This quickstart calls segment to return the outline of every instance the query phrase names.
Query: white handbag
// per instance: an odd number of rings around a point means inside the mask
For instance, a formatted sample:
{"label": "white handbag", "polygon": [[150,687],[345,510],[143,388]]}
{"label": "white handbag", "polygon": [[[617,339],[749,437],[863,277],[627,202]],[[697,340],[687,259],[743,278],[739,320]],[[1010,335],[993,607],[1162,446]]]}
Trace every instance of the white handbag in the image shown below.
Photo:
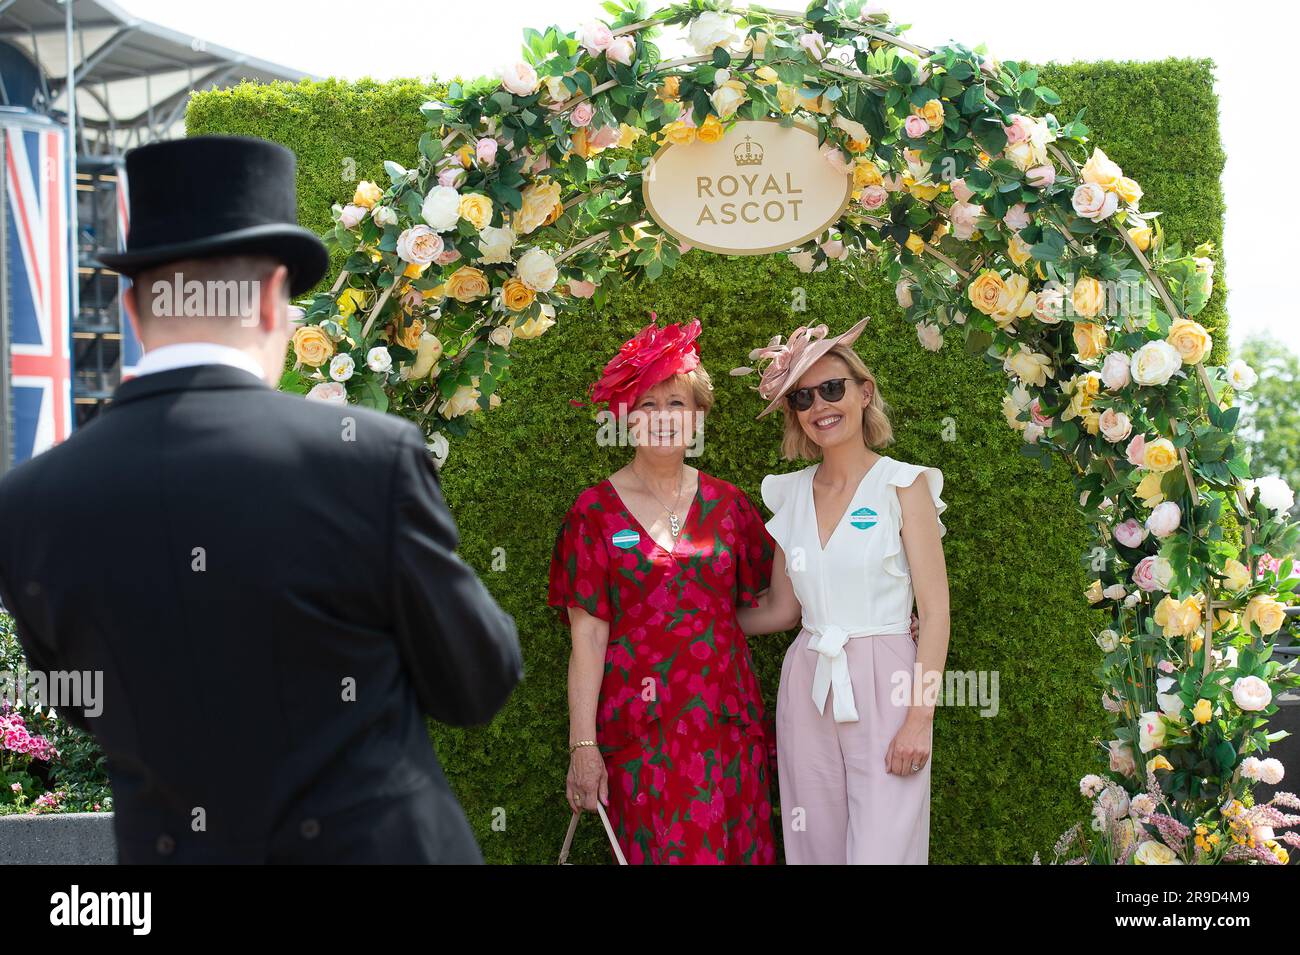
{"label": "white handbag", "polygon": [[[597,809],[606,832],[611,846],[619,865],[628,865],[626,859],[618,843],[603,805],[597,800]],[[576,809],[573,814],[562,847],[558,861],[559,865],[570,864],[567,860],[573,839],[582,813],[582,809]]]}

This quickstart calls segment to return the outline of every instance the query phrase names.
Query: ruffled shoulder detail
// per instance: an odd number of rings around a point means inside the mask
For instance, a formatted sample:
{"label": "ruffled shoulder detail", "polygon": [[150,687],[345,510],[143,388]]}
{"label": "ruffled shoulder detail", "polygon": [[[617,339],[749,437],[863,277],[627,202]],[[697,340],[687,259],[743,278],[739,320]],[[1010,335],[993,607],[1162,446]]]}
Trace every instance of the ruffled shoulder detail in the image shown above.
{"label": "ruffled shoulder detail", "polygon": [[766,523],[767,530],[788,555],[789,549],[788,543],[792,538],[800,485],[807,478],[810,468],[781,474],[769,474],[761,481],[761,494],[764,504],[773,515]]}
{"label": "ruffled shoulder detail", "polygon": [[893,531],[883,561],[886,572],[898,577],[907,578],[910,574],[903,548],[901,533],[902,527],[902,511],[896,488],[913,486],[919,474],[924,474],[936,510],[941,538],[946,535],[946,528],[941,519],[947,505],[941,498],[944,480],[942,473],[938,468],[911,464],[890,459],[890,471],[884,476],[886,483],[895,490],[886,496],[893,521]]}

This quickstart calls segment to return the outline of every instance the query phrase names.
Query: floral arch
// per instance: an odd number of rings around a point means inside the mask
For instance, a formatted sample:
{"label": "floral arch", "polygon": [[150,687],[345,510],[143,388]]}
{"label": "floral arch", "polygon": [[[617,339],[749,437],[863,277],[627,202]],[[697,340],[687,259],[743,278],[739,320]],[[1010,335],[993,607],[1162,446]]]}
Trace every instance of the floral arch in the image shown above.
{"label": "floral arch", "polygon": [[[1293,493],[1275,477],[1253,481],[1233,434],[1238,414],[1232,397],[1253,384],[1255,372],[1241,364],[1206,368],[1211,336],[1195,319],[1213,288],[1212,248],[1184,250],[1164,238],[1156,212],[1141,209],[1142,188],[1088,141],[1081,115],[1063,124],[1049,112],[1060,100],[1031,70],[956,44],[929,50],[902,39],[902,29],[858,0],[815,0],[802,13],[695,0],[650,12],[637,0],[603,4],[609,19],[572,30],[525,31],[524,58],[498,79],[451,85],[447,103],[426,102],[417,168],[387,162],[388,186],[363,181],[326,238],[348,254],[335,284],[312,298],[294,338],[295,355],[316,397],[390,410],[422,426],[439,461],[509,378],[512,343],[540,336],[580,299],[602,299],[624,281],[657,278],[678,263],[681,244],[647,215],[640,193],[656,143],[718,142],[738,120],[770,119],[815,127],[823,159],[850,180],[851,201],[831,228],[788,254],[803,272],[869,255],[884,263],[922,346],[936,351],[951,331],[1007,374],[1004,413],[1032,458],[1061,455],[1075,472],[1081,510],[1097,529],[1087,601],[1112,615],[1099,635],[1104,705],[1114,724],[1104,772],[1081,781],[1096,822],[1058,845],[1059,855],[1093,861],[1282,862],[1300,835],[1260,831],[1300,823],[1294,795],[1254,805],[1252,783],[1277,781],[1282,767],[1267,755],[1275,693],[1300,684],[1300,675],[1268,658],[1297,581],[1267,554],[1295,546],[1300,530],[1288,520]],[[664,62],[654,41],[666,29],[682,29],[696,54]]]}

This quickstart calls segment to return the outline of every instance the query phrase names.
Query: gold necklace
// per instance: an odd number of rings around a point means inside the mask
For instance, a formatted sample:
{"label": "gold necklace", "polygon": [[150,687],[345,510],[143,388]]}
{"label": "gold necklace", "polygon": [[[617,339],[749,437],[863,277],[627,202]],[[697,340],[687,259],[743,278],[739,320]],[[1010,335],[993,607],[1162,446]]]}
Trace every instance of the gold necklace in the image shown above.
{"label": "gold necklace", "polygon": [[681,491],[684,485],[684,466],[679,473],[679,481],[673,508],[669,508],[655,493],[648,483],[633,466],[633,471],[651,496],[664,507],[670,518],[670,532],[675,542],[681,531],[681,525],[675,509],[679,502]]}

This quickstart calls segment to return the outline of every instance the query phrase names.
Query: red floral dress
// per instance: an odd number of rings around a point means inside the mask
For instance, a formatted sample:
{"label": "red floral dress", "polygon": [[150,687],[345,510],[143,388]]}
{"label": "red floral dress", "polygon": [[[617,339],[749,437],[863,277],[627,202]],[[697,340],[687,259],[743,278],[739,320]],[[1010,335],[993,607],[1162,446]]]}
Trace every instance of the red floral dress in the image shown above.
{"label": "red floral dress", "polygon": [[597,709],[597,738],[609,775],[609,815],[630,864],[774,864],[769,785],[769,732],[747,642],[736,618],[736,606],[755,606],[758,593],[769,585],[775,545],[751,500],[734,485],[700,472],[697,492],[672,554],[661,548],[628,511],[608,479],[583,491],[568,512],[556,539],[550,571],[548,601],[568,623],[567,607],[576,606],[610,623],[604,675]]}

